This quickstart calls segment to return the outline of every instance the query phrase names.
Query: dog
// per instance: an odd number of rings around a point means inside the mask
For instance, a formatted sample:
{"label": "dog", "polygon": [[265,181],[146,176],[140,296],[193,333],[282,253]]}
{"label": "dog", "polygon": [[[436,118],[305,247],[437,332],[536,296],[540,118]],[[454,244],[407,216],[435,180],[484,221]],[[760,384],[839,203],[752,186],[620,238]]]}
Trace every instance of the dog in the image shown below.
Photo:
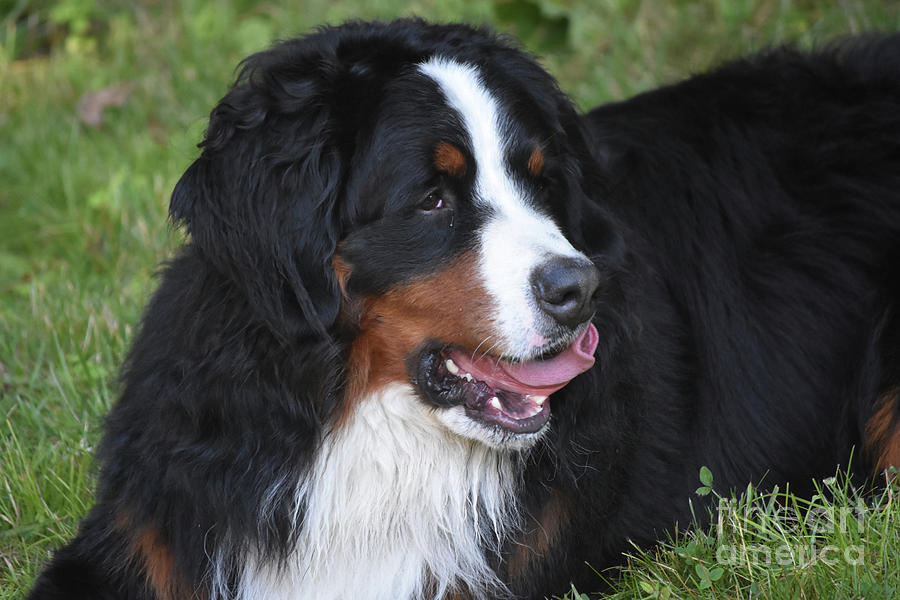
{"label": "dog", "polygon": [[601,587],[594,570],[618,564],[632,544],[651,545],[678,523],[688,523],[700,467],[708,466],[723,491],[762,481],[804,493],[841,464],[864,479],[900,461],[900,35],[861,37],[810,52],[774,48],[706,73],[581,115],[534,58],[487,29],[404,20],[328,27],[249,57],[230,91],[212,111],[201,152],[174,188],[169,215],[190,237],[164,270],[123,368],[121,394],[104,427],[95,505],[72,542],[55,553],[29,598],[268,600],[534,598]]}

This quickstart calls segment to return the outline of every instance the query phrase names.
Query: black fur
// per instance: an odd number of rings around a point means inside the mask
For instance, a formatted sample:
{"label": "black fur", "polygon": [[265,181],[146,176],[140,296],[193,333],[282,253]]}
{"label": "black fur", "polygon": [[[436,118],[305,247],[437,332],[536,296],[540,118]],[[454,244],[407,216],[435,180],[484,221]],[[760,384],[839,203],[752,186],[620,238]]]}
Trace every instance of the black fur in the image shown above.
{"label": "black fur", "polygon": [[[187,228],[191,241],[167,267],[124,367],[121,398],[107,420],[96,505],[73,542],[56,554],[28,597],[156,599],[134,557],[134,535],[152,530],[171,552],[175,578],[207,597],[215,560],[232,587],[245,549],[255,548],[273,562],[287,557],[297,536],[290,524],[294,486],[310,464],[318,434],[340,405],[347,348],[354,331],[338,318],[342,298],[331,262],[339,244],[355,266],[352,293],[379,291],[433,269],[470,245],[465,219],[443,238],[409,213],[434,184],[453,194],[460,183],[421,180],[409,174],[427,169],[434,141],[449,138],[459,127],[432,111],[438,92],[410,67],[436,53],[479,65],[491,87],[529,132],[539,132],[549,145],[545,204],[576,246],[590,255],[604,275],[596,324],[601,338],[596,367],[553,396],[554,418],[546,452],[534,452],[525,472],[523,504],[537,519],[551,503],[562,517],[551,547],[532,557],[524,577],[507,572],[518,546],[490,560],[522,599],[564,592],[571,581],[588,590],[598,586],[591,569],[618,563],[630,540],[649,545],[677,522],[685,522],[700,465],[709,465],[722,489],[762,480],[808,493],[811,478],[828,476],[861,445],[878,396],[900,384],[900,167],[900,36],[858,38],[810,54],[783,48],[734,62],[708,74],[579,116],[535,61],[486,31],[401,20],[390,25],[352,24],[284,43],[248,59],[235,85],[212,113],[202,153],[180,180],[171,199],[171,218]],[[856,471],[870,475],[874,458],[857,453]]]}

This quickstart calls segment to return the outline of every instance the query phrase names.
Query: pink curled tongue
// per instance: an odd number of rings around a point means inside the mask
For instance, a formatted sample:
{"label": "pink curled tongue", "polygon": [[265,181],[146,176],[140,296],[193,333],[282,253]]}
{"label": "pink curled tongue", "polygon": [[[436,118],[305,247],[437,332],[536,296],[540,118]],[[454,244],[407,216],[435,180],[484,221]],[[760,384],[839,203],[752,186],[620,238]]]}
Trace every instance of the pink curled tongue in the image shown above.
{"label": "pink curled tongue", "polygon": [[491,357],[481,357],[473,361],[470,353],[452,351],[449,356],[464,373],[469,373],[476,379],[486,383],[496,390],[504,390],[525,395],[548,396],[563,387],[576,376],[590,368],[594,363],[594,355],[600,337],[593,324],[589,324],[574,342],[560,354],[548,360],[533,360],[515,364],[504,362]]}

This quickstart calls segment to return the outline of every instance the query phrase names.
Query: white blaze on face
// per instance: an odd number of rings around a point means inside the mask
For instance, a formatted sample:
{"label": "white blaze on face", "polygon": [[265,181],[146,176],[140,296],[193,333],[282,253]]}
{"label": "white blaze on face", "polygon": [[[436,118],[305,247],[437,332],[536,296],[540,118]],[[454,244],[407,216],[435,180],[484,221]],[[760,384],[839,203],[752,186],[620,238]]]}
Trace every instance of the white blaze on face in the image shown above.
{"label": "white blaze on face", "polygon": [[420,65],[419,70],[437,83],[449,106],[459,114],[470,140],[476,171],[474,201],[491,212],[480,232],[480,270],[486,288],[493,298],[497,307],[494,318],[498,339],[490,340],[483,349],[516,357],[528,356],[535,347],[543,345],[547,340],[542,336],[541,316],[536,307],[530,281],[534,268],[553,257],[583,257],[565,238],[553,220],[533,209],[523,188],[512,177],[506,158],[508,149],[505,139],[513,126],[497,101],[486,88],[476,67],[439,57],[434,57]]}

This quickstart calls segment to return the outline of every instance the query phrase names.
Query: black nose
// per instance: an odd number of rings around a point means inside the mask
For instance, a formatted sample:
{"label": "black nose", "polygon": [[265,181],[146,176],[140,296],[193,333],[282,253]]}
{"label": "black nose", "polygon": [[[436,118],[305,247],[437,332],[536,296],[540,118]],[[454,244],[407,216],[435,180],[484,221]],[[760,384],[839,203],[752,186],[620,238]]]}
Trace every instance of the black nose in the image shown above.
{"label": "black nose", "polygon": [[561,257],[549,260],[536,268],[532,274],[531,282],[539,307],[551,316],[560,324],[573,329],[588,320],[594,312],[594,296],[599,284],[599,273],[593,264],[587,261],[566,257]]}

